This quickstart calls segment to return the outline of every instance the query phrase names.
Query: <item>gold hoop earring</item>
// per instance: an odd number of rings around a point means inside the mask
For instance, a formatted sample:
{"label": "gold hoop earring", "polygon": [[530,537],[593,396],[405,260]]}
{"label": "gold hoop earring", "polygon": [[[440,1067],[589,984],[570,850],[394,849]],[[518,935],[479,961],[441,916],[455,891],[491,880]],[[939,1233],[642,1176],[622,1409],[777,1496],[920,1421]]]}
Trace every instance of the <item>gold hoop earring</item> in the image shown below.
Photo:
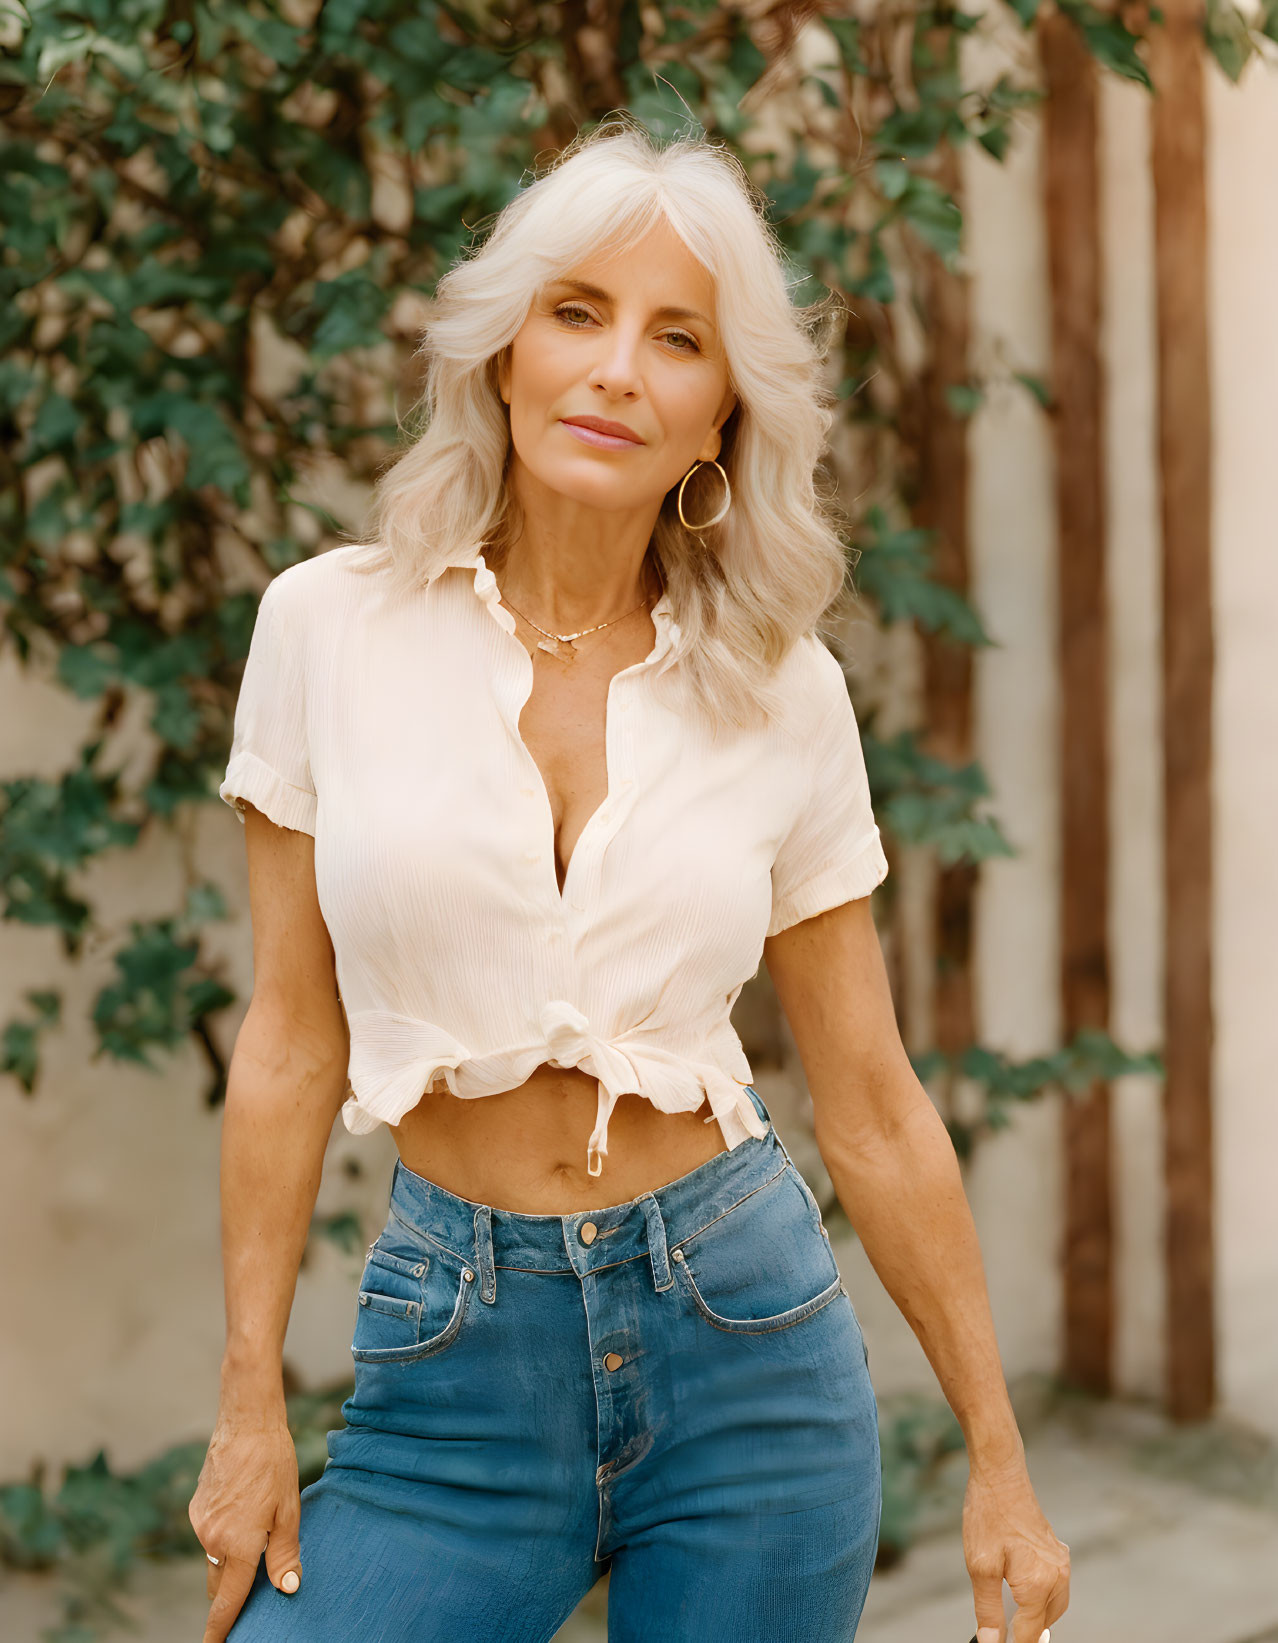
{"label": "gold hoop earring", "polygon": [[686,518],[683,511],[683,493],[688,481],[699,467],[705,464],[700,460],[694,463],[682,480],[678,492],[677,503],[680,520],[688,531],[701,532],[720,522],[729,510],[731,502],[731,489],[727,474],[717,460],[710,459],[710,464],[716,467],[721,475],[725,486],[725,498],[719,511],[711,519],[700,525],[692,525]]}

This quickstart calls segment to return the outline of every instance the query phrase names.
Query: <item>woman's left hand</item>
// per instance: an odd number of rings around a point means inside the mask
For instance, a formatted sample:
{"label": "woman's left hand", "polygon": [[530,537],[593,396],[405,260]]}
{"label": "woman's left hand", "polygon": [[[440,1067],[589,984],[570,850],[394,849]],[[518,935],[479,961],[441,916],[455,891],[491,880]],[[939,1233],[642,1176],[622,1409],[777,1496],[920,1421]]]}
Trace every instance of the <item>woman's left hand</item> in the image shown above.
{"label": "woman's left hand", "polygon": [[1066,1611],[1069,1599],[1070,1561],[1068,1546],[1057,1538],[1038,1504],[1023,1456],[991,1466],[972,1465],[963,1509],[963,1539],[965,1560],[973,1586],[978,1643],[1007,1643],[1001,1585],[1006,1580],[1016,1604],[1011,1643],[1040,1643],[1043,1633]]}

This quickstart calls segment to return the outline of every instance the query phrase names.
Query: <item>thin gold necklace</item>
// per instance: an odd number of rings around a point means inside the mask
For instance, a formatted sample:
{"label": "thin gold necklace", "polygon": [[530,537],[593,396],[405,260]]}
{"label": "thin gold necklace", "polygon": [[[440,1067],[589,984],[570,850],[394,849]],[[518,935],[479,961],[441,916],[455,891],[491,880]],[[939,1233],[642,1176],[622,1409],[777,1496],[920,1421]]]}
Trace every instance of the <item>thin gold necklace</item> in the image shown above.
{"label": "thin gold necklace", "polygon": [[535,648],[544,651],[565,662],[572,662],[578,654],[575,641],[589,634],[614,624],[648,604],[654,595],[650,592],[642,602],[620,616],[602,624],[570,634],[556,634],[547,632],[511,604],[505,595],[501,594],[502,601],[513,613],[521,618],[543,636]]}

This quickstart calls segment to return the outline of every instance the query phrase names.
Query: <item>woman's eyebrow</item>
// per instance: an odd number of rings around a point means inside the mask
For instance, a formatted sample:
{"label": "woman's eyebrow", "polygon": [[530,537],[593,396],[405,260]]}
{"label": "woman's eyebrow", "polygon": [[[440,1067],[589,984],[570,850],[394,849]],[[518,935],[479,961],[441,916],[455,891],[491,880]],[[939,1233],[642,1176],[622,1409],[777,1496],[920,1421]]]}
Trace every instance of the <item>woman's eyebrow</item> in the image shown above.
{"label": "woman's eyebrow", "polygon": [[[564,287],[600,301],[611,303],[614,299],[610,293],[595,285],[585,281],[570,279],[561,279],[551,282],[553,286]],[[655,317],[683,319],[698,321],[713,329],[713,323],[707,316],[696,310],[688,308],[667,305],[654,310]]]}

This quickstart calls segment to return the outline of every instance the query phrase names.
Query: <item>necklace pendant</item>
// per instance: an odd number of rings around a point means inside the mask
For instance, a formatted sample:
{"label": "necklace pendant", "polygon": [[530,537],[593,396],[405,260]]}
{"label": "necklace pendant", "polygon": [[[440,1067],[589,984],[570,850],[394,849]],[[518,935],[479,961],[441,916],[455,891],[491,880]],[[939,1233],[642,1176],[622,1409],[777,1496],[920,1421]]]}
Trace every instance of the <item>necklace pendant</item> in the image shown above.
{"label": "necklace pendant", "polygon": [[552,655],[557,659],[567,662],[574,660],[577,654],[575,645],[570,641],[562,641],[556,638],[542,638],[536,648]]}

